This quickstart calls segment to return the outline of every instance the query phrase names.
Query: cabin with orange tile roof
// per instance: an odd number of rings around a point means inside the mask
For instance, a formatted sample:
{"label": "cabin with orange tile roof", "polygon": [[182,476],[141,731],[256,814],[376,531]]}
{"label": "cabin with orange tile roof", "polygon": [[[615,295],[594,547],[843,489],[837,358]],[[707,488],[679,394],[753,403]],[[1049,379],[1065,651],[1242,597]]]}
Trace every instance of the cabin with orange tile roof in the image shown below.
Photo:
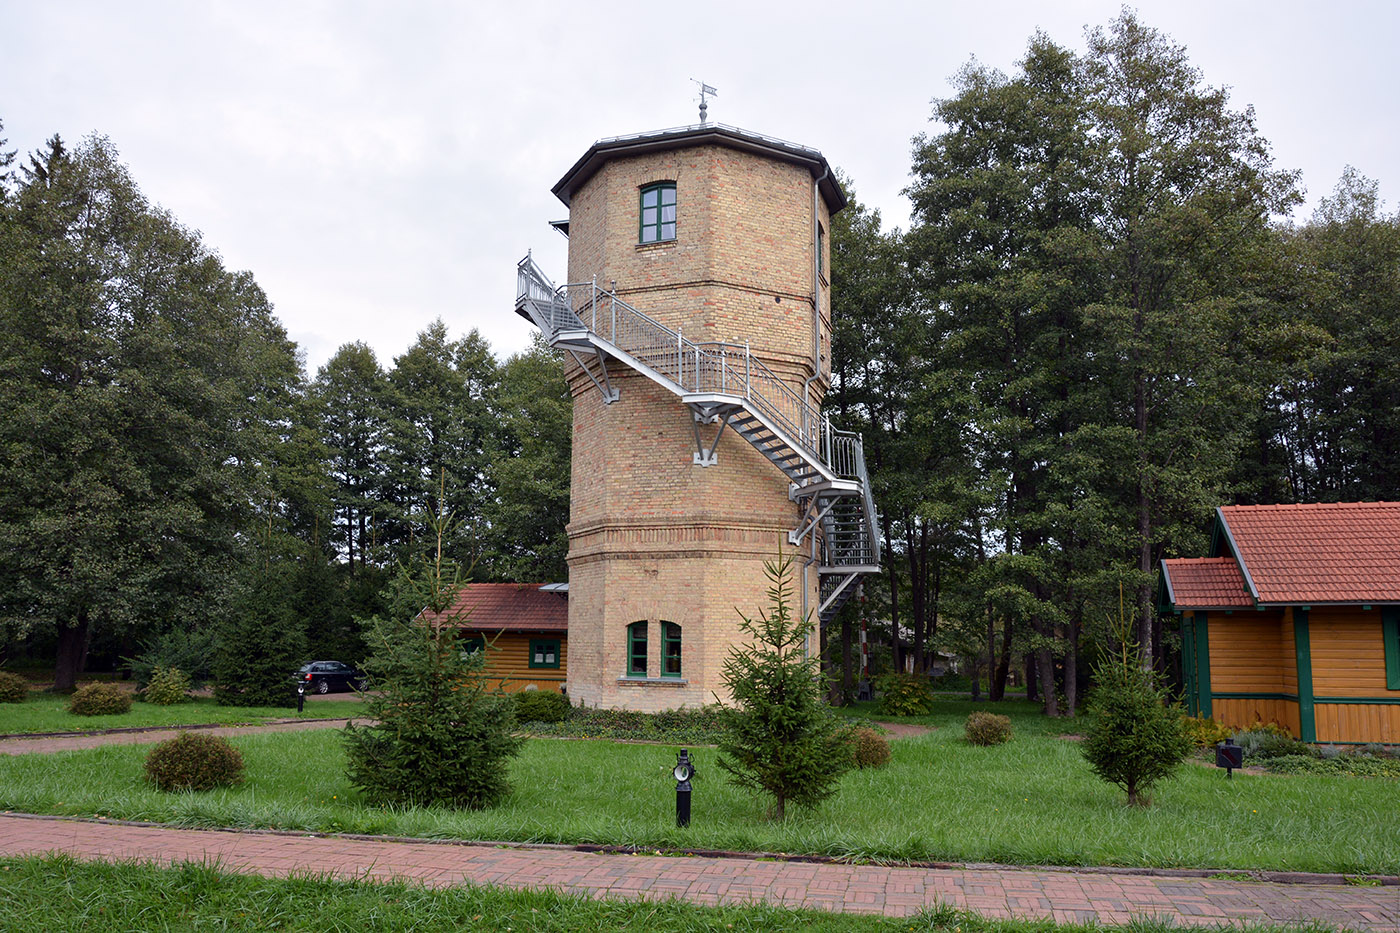
{"label": "cabin with orange tile roof", "polygon": [[516,692],[531,688],[564,693],[567,677],[568,606],[566,584],[474,583],[463,587],[451,607],[438,615],[435,622],[457,626],[465,649],[485,650],[486,654],[486,673],[492,686],[498,686],[506,692]]}
{"label": "cabin with orange tile roof", "polygon": [[1162,608],[1175,613],[1181,621],[1184,679],[1189,711],[1240,729],[1257,721],[1282,725],[1304,741],[1335,744],[1400,743],[1400,503],[1371,502],[1219,507],[1210,557],[1162,561]]}

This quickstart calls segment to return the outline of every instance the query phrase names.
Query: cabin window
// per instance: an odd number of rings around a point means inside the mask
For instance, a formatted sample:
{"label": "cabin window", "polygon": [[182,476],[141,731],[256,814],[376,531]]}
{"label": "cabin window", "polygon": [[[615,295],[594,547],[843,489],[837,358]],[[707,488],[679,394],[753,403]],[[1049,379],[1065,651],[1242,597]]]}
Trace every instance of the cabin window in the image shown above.
{"label": "cabin window", "polygon": [[667,241],[676,239],[676,215],[677,207],[676,186],[674,182],[663,182],[641,188],[640,199],[639,243],[644,244]]}
{"label": "cabin window", "polygon": [[661,625],[663,636],[663,642],[662,677],[678,677],[682,676],[681,655],[681,627],[674,623],[663,621]]}
{"label": "cabin window", "polygon": [[1384,644],[1386,683],[1387,690],[1400,690],[1400,606],[1389,606],[1382,609],[1382,628]]}
{"label": "cabin window", "polygon": [[529,645],[529,668],[560,669],[560,659],[561,655],[559,639],[531,639]]}
{"label": "cabin window", "polygon": [[647,621],[639,621],[628,626],[628,654],[627,677],[645,677],[647,673]]}
{"label": "cabin window", "polygon": [[460,641],[461,647],[464,654],[469,654],[485,650],[486,642],[484,636],[478,635],[463,637]]}

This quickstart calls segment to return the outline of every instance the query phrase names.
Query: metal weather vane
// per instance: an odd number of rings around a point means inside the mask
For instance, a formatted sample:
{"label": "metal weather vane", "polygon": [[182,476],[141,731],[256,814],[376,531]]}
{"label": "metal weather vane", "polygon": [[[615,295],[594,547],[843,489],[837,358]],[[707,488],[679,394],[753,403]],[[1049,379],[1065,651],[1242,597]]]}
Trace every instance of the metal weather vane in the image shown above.
{"label": "metal weather vane", "polygon": [[707,95],[711,97],[718,97],[717,90],[713,87],[692,77],[690,80],[698,85],[700,89],[699,94],[699,111],[700,121],[703,125],[707,119]]}

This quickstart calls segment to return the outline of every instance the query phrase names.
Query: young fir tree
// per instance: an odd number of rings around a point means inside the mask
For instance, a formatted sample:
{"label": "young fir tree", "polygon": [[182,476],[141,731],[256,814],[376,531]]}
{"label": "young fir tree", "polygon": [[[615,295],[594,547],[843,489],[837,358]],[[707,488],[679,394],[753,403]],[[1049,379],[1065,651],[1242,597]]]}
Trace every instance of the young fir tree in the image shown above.
{"label": "young fir tree", "polygon": [[854,765],[848,732],[825,702],[818,657],[805,651],[805,641],[813,626],[810,617],[796,618],[791,607],[793,557],[780,554],[776,562],[765,562],[765,573],[769,579],[770,610],[753,619],[741,614],[741,631],[751,639],[749,645],[732,648],[723,668],[723,682],[733,696],[733,706],[725,712],[726,736],[721,745],[720,767],[729,773],[731,784],[773,796],[772,817],[783,820],[788,803],[810,808],[833,794],[842,775]]}
{"label": "young fir tree", "polygon": [[258,706],[284,707],[295,705],[294,671],[304,662],[307,648],[303,624],[290,609],[288,579],[290,571],[284,560],[275,557],[258,561],[246,571],[251,577],[229,617],[217,630],[212,668],[215,701],[221,705],[245,707]]}
{"label": "young fir tree", "polygon": [[412,572],[405,567],[391,588],[390,615],[369,620],[368,643],[373,654],[364,664],[376,693],[369,697],[366,714],[376,724],[364,727],[347,726],[345,734],[349,778],[374,803],[484,808],[508,795],[507,761],[519,752],[522,740],[511,733],[515,724],[512,702],[498,690],[488,689],[484,672],[486,652],[465,650],[458,633],[467,620],[452,606],[462,585],[460,568],[442,556],[447,520],[441,515],[432,524],[438,544],[432,561]]}
{"label": "young fir tree", "polygon": [[1105,781],[1125,789],[1131,806],[1149,806],[1151,801],[1148,794],[1153,785],[1172,774],[1194,746],[1185,730],[1181,709],[1170,702],[1167,691],[1157,684],[1154,672],[1143,670],[1138,662],[1138,651],[1129,621],[1121,617],[1114,631],[1119,649],[1106,657],[1096,670],[1096,685],[1090,696],[1091,723],[1081,750],[1095,773]]}

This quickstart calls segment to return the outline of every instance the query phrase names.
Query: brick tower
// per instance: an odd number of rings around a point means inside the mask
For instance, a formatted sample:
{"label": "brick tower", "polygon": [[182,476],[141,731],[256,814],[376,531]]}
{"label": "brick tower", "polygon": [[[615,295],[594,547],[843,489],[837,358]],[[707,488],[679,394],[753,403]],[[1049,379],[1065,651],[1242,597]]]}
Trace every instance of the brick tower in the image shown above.
{"label": "brick tower", "polygon": [[782,550],[795,555],[794,607],[827,621],[851,593],[860,574],[876,571],[875,517],[858,436],[832,430],[820,411],[829,380],[830,304],[826,231],[845,201],[822,154],[814,150],[726,126],[700,125],[599,141],[552,188],[570,211],[568,285],[556,289],[528,257],[520,263],[517,309],[568,355],[574,404],[569,563],[568,691],[574,700],[603,707],[656,710],[729,699],[721,684],[722,663],[739,636],[737,609],[751,616],[769,603],[763,565]]}

